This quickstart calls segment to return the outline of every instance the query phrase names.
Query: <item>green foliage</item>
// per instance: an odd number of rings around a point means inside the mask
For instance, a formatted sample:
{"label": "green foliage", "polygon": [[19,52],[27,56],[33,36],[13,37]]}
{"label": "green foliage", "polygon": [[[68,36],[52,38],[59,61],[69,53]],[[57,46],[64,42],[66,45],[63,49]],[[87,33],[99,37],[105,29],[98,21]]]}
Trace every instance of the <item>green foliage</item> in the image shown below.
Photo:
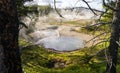
{"label": "green foliage", "polygon": [[[57,53],[57,52],[45,49],[45,48],[34,45],[29,46],[31,45],[30,44],[26,46],[23,47],[25,48],[22,48],[22,57],[21,55],[22,60],[22,64],[24,72],[29,73],[103,73],[104,70],[105,72],[105,63],[103,58],[104,58],[102,54],[105,53],[103,52],[102,51],[101,55],[96,55],[94,56],[92,55],[101,50],[101,49],[96,48],[101,46],[100,45],[96,47],[90,49],[88,48],[83,49],[70,52],[61,52]],[[19,44],[23,44],[26,42],[24,41],[23,41]],[[63,64],[64,62],[64,65],[62,66],[58,64]],[[102,57],[102,59],[100,58],[97,57]]]}
{"label": "green foliage", "polygon": [[24,5],[24,3],[28,1],[33,1],[31,0],[16,0],[16,2],[18,14],[19,17],[26,15],[27,15],[27,11],[28,12]]}
{"label": "green foliage", "polygon": [[113,15],[112,17],[113,11],[112,10],[108,10],[108,12],[103,15],[101,21],[102,22],[111,22],[113,17]]}
{"label": "green foliage", "polygon": [[47,15],[53,10],[51,6],[49,5],[47,6],[38,6],[38,10],[39,10],[41,17],[43,15]]}
{"label": "green foliage", "polygon": [[[106,68],[105,50],[108,51],[107,48],[109,44],[108,42],[104,43],[106,42],[97,45],[93,47],[87,48],[82,49],[70,52],[57,52],[45,49],[45,48],[35,45],[32,45],[29,43],[25,41],[21,40],[19,41],[21,46],[22,45],[25,47],[21,49],[23,50],[22,51],[21,55],[22,53],[21,59],[22,57],[22,65],[24,72],[29,73],[104,73],[104,72]],[[117,73],[119,73],[120,72],[119,67],[120,69],[120,59],[118,59]],[[56,67],[54,66],[57,65],[59,64],[57,63],[62,63],[65,62],[65,66],[63,67],[60,66]],[[120,55],[120,50],[119,53]]]}
{"label": "green foliage", "polygon": [[[68,21],[64,21],[64,20],[60,22],[53,21],[55,22],[50,22],[50,24],[54,24],[63,25],[69,24],[67,25],[75,25],[84,26],[89,24],[93,22],[93,20],[87,19],[89,20],[85,19],[82,19],[78,20]],[[51,18],[49,19],[56,20],[52,18]]]}
{"label": "green foliage", "polygon": [[31,43],[26,41],[27,40],[24,40],[19,37],[19,46],[24,47],[29,46],[27,45],[31,45]]}
{"label": "green foliage", "polygon": [[21,22],[22,17],[21,19],[21,17],[26,16],[28,16],[28,13],[33,13],[37,15],[38,13],[37,7],[35,6],[31,7],[31,8],[24,6],[24,3],[28,1],[34,1],[32,0],[16,0],[17,9],[19,21],[19,24],[26,28],[28,28],[25,23]]}
{"label": "green foliage", "polygon": [[94,31],[95,27],[85,28],[87,27],[83,28],[85,27],[81,28],[80,30],[77,30],[77,32],[82,33],[88,34],[92,34],[95,30]]}
{"label": "green foliage", "polygon": [[31,6],[24,7],[28,10],[28,13],[32,13],[37,15],[39,11],[38,10],[37,8],[39,7],[37,5],[33,5]]}
{"label": "green foliage", "polygon": [[[113,15],[113,10],[112,10],[109,8],[103,5],[103,7],[106,11],[107,9],[107,11],[102,17],[101,21],[108,22],[112,21]],[[107,0],[107,4],[108,4],[114,7],[115,6],[115,2],[110,0]]]}
{"label": "green foliage", "polygon": [[[27,16],[31,18],[28,14],[33,14],[37,16],[40,14],[41,15],[48,15],[52,9],[50,5],[48,6],[42,6],[34,5],[28,6],[24,6],[24,3],[28,1],[34,1],[32,0],[17,0],[16,2],[18,14],[19,20],[21,21],[22,18],[20,17]],[[25,27],[28,28],[24,23],[20,22],[20,24]]]}
{"label": "green foliage", "polygon": [[84,26],[89,24],[93,21],[89,19],[87,20],[88,19],[83,20],[85,19],[80,19],[82,20],[70,21],[63,22],[63,24],[71,24],[75,25]]}

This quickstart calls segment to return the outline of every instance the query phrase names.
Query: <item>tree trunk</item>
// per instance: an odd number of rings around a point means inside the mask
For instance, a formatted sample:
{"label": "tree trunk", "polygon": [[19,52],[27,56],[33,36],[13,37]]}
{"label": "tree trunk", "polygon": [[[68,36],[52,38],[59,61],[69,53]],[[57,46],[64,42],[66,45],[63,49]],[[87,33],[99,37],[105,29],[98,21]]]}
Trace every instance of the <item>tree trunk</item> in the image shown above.
{"label": "tree trunk", "polygon": [[21,62],[19,50],[18,43],[18,37],[19,29],[18,31],[19,23],[17,15],[15,0],[0,0],[0,73],[22,73]]}
{"label": "tree trunk", "polygon": [[112,25],[111,24],[112,31],[111,35],[110,44],[108,48],[109,52],[108,61],[106,71],[106,73],[116,73],[116,66],[117,62],[118,50],[119,45],[118,44],[119,40],[120,28],[120,0],[117,0],[116,3],[115,9],[117,9],[117,11],[114,11]]}

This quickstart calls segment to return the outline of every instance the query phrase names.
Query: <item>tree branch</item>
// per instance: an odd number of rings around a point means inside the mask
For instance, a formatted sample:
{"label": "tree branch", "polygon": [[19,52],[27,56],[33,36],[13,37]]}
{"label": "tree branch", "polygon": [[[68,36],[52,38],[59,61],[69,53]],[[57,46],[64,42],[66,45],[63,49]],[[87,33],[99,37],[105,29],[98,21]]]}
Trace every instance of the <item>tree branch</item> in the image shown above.
{"label": "tree branch", "polygon": [[109,30],[108,32],[104,32],[98,35],[97,35],[85,43],[88,43],[98,37],[101,36],[106,33],[109,33]]}
{"label": "tree branch", "polygon": [[95,12],[90,6],[87,1],[83,0],[82,0],[89,8],[96,16],[97,14]]}
{"label": "tree branch", "polygon": [[119,11],[110,5],[106,3],[105,4],[105,0],[103,0],[103,5],[114,11]]}
{"label": "tree branch", "polygon": [[54,0],[54,4],[55,10],[60,17],[64,18],[59,12],[56,7],[56,0]]}
{"label": "tree branch", "polygon": [[111,24],[113,22],[99,22],[101,23],[96,23],[92,25],[83,26],[82,28],[89,28],[93,26],[97,26],[98,25],[99,26],[107,24]]}
{"label": "tree branch", "polygon": [[108,11],[108,9],[106,9],[104,13],[103,11],[99,17],[98,21],[100,21],[103,15],[107,13]]}

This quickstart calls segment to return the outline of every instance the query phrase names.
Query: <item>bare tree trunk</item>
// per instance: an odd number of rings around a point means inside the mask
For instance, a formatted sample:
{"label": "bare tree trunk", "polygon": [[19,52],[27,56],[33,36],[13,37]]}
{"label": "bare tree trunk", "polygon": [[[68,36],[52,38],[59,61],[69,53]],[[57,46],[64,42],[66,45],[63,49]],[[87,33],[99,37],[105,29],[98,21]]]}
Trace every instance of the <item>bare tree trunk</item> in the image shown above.
{"label": "bare tree trunk", "polygon": [[22,73],[21,62],[19,50],[18,43],[18,37],[19,29],[18,31],[19,23],[17,16],[17,13],[16,9],[15,0],[0,0],[0,73]]}
{"label": "bare tree trunk", "polygon": [[116,66],[117,62],[118,50],[119,45],[118,44],[119,40],[120,28],[120,0],[117,0],[116,2],[116,6],[115,7],[116,11],[114,11],[112,25],[111,24],[112,31],[111,35],[110,44],[108,48],[109,52],[108,61],[106,71],[106,73],[116,73]]}
{"label": "bare tree trunk", "polygon": [[[3,48],[0,42],[0,73],[7,73],[7,69],[6,71],[7,68],[5,67],[4,60]],[[1,42],[1,37],[0,40]]]}

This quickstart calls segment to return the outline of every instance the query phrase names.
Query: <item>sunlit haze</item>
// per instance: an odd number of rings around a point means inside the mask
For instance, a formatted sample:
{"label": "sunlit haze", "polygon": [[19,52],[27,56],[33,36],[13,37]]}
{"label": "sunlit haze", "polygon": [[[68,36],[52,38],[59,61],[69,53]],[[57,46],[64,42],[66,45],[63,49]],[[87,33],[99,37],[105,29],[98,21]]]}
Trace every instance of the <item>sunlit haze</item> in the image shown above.
{"label": "sunlit haze", "polygon": [[[68,7],[66,8],[71,7],[89,7],[81,0],[56,0],[56,7],[59,8],[65,8]],[[24,4],[26,5],[30,5],[34,4],[41,5],[49,5],[49,4],[54,7],[53,5],[54,1],[55,0],[33,0],[32,2],[28,2]],[[102,10],[102,4],[101,0],[86,0],[92,8],[100,10]]]}

